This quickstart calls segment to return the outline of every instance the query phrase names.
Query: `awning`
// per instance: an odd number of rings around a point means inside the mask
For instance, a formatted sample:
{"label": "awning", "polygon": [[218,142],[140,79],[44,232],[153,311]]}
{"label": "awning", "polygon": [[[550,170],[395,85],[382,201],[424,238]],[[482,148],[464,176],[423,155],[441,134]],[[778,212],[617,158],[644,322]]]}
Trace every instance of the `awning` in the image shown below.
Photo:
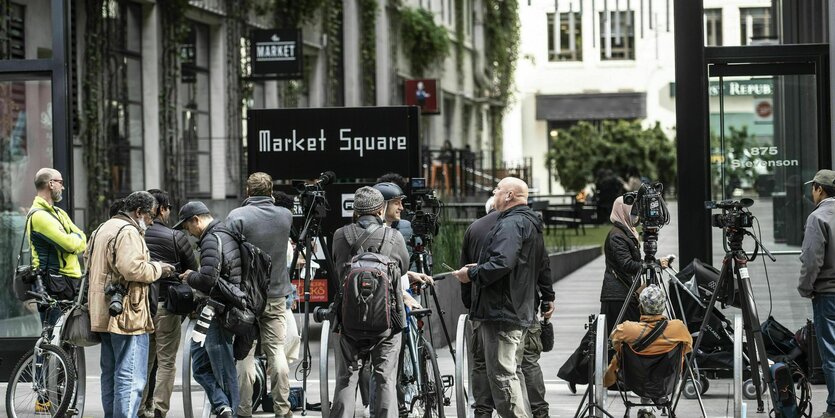
{"label": "awning", "polygon": [[625,93],[594,93],[563,95],[536,95],[536,120],[564,121],[587,120],[622,119],[638,119],[646,117],[646,93],[638,92],[629,92]]}

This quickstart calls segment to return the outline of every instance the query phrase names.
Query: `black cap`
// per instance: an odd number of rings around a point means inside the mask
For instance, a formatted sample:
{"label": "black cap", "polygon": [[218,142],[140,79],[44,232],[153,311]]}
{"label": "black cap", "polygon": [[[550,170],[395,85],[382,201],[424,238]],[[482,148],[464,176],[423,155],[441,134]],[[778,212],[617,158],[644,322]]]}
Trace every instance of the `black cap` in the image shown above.
{"label": "black cap", "polygon": [[184,222],[192,218],[193,216],[205,214],[209,214],[210,212],[206,205],[202,202],[198,201],[189,202],[182,206],[179,212],[178,222],[172,227],[175,229],[181,229]]}

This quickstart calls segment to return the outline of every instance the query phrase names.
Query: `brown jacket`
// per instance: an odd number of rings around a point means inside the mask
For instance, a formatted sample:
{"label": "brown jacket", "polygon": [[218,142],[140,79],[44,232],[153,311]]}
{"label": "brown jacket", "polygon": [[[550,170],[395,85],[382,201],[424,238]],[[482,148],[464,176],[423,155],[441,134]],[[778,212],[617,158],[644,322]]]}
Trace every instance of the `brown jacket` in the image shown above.
{"label": "brown jacket", "polygon": [[[684,343],[684,355],[692,350],[692,338],[687,328],[681,320],[670,320],[662,335],[650,344],[641,354],[650,355],[666,353],[672,350],[680,343]],[[624,342],[631,345],[650,332],[660,320],[666,319],[664,315],[642,315],[639,322],[627,321],[617,326],[611,335],[612,343],[617,353],[620,353]],[[617,354],[611,361],[604,377],[604,386],[609,387],[615,383],[618,366]]]}
{"label": "brown jacket", "polygon": [[[85,255],[87,261],[89,281],[89,303],[92,332],[106,332],[124,335],[138,335],[155,331],[148,302],[149,285],[160,277],[162,269],[160,262],[150,262],[149,252],[139,227],[136,222],[124,215],[117,215],[104,223],[93,233]],[[129,290],[123,301],[123,313],[115,317],[111,317],[108,312],[111,296],[104,293],[104,287],[112,280],[123,285]]]}

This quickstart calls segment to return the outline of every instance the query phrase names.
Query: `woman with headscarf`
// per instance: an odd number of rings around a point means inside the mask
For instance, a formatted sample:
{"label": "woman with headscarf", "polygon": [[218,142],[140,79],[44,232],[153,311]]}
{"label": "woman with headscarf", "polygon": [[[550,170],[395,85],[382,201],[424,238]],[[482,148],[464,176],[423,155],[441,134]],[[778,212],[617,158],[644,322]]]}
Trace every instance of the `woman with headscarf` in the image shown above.
{"label": "woman with headscarf", "polygon": [[[601,304],[600,312],[606,315],[606,331],[608,336],[614,327],[618,316],[626,300],[636,274],[641,270],[642,263],[638,232],[635,227],[638,223],[637,216],[631,215],[632,205],[625,204],[621,195],[614,201],[610,219],[613,225],[604,243],[605,270],[600,300]],[[640,313],[637,298],[631,298],[622,321],[640,321]]]}

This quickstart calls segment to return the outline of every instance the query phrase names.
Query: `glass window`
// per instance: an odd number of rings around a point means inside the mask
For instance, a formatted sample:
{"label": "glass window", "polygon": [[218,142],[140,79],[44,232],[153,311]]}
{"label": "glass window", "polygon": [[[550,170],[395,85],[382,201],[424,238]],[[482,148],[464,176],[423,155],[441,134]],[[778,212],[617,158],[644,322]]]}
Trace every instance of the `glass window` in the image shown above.
{"label": "glass window", "polygon": [[[51,82],[47,79],[5,81],[0,77],[0,155],[0,277],[12,278],[21,243],[26,215],[35,195],[33,180],[40,167],[53,167]],[[6,291],[0,292],[0,337],[34,337],[39,335],[41,328],[37,313],[29,309],[16,299],[12,291],[7,287]],[[25,254],[20,262],[29,263],[28,246],[24,246]]]}
{"label": "glass window", "polygon": [[[581,15],[578,11],[568,13],[550,13],[547,15],[548,27],[548,61],[582,61],[582,24]],[[559,15],[559,19],[555,23],[555,16]]]}
{"label": "glass window", "polygon": [[722,46],[722,9],[705,9],[704,19],[705,23],[705,46]]}
{"label": "glass window", "polygon": [[771,40],[776,39],[776,34],[773,33],[771,12],[770,8],[763,7],[761,8],[740,8],[740,25],[741,45],[749,45],[758,41]]}
{"label": "glass window", "polygon": [[205,197],[211,193],[211,138],[209,81],[210,77],[209,62],[209,26],[192,21],[192,34],[187,38],[194,41],[196,53],[196,60],[194,64],[183,64],[183,68],[194,74],[193,82],[184,82],[181,78],[179,99],[181,103],[182,117],[186,188],[188,197]]}
{"label": "glass window", "polygon": [[144,190],[144,139],[141,67],[142,63],[141,48],[141,6],[127,1],[109,0],[102,10],[104,22],[111,41],[109,51],[111,58],[107,62],[105,70],[111,77],[104,94],[107,99],[105,109],[105,120],[110,140],[108,151],[111,179],[111,191],[115,197],[123,197],[135,190]]}
{"label": "glass window", "polygon": [[26,0],[20,4],[13,2],[3,2],[4,8],[0,8],[0,18],[7,23],[0,26],[0,59],[52,59],[52,49],[51,0]]}
{"label": "glass window", "polygon": [[635,50],[634,27],[633,23],[634,11],[605,11],[599,13],[601,38],[600,42],[601,48],[601,60],[635,60]]}

